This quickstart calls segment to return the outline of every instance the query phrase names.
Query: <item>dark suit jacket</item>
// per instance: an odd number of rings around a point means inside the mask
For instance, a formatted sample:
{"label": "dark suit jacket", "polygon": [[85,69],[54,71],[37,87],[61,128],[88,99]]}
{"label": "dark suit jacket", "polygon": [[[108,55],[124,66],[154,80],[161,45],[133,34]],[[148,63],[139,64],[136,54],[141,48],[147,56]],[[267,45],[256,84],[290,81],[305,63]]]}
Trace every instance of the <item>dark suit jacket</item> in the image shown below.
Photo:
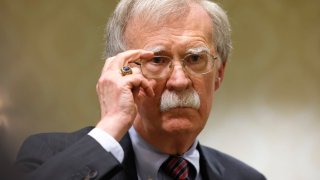
{"label": "dark suit jacket", "polygon": [[[137,174],[135,164],[135,157],[129,135],[127,134],[120,142],[125,154],[123,163],[121,165],[112,154],[105,151],[100,144],[87,134],[93,127],[88,127],[72,133],[50,133],[34,135],[28,138],[23,144],[17,157],[16,166],[26,175],[26,179],[40,180],[45,180],[52,179],[56,180],[73,179],[77,180],[84,179],[128,179],[137,180]],[[264,176],[252,168],[233,158],[216,150],[200,145],[197,146],[200,153],[200,168],[203,179],[216,180],[264,180]]]}

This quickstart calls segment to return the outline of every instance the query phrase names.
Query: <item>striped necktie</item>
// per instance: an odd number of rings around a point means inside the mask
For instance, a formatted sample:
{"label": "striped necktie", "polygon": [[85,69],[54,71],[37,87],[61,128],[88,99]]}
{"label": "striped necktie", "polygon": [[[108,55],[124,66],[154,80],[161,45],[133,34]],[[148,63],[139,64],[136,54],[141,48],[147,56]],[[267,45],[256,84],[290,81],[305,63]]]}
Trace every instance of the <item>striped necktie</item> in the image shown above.
{"label": "striped necktie", "polygon": [[162,168],[166,174],[167,174],[171,177],[176,180],[187,180],[189,177],[189,172],[188,161],[183,158],[179,156],[171,156],[163,163]]}

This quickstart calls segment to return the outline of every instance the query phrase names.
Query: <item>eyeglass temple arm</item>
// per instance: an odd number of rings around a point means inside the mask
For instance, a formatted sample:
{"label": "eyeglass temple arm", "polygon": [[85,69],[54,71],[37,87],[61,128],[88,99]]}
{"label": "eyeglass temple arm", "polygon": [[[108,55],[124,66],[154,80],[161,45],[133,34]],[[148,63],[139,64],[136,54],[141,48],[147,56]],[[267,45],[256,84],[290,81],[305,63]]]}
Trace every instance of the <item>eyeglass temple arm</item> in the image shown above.
{"label": "eyeglass temple arm", "polygon": [[141,63],[136,61],[135,62],[131,62],[129,63],[133,63],[137,65],[141,65]]}

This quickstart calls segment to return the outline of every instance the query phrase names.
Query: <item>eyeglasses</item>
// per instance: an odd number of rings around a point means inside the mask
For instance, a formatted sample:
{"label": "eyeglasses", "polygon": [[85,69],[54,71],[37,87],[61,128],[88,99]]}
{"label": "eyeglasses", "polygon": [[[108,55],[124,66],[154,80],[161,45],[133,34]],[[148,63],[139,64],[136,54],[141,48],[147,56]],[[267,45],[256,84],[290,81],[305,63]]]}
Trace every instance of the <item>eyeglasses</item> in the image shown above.
{"label": "eyeglasses", "polygon": [[[143,75],[147,78],[155,79],[164,78],[168,77],[172,72],[174,68],[173,61],[172,63],[172,58],[167,56],[154,56],[153,58],[149,59],[139,59],[138,61],[134,62],[133,63],[140,66],[141,71]],[[184,67],[185,72],[191,75],[197,76],[208,73],[213,70],[214,65],[214,61],[218,58],[216,56],[212,56],[211,54],[204,52],[205,53],[194,54],[190,54],[186,55],[181,61],[183,69]]]}

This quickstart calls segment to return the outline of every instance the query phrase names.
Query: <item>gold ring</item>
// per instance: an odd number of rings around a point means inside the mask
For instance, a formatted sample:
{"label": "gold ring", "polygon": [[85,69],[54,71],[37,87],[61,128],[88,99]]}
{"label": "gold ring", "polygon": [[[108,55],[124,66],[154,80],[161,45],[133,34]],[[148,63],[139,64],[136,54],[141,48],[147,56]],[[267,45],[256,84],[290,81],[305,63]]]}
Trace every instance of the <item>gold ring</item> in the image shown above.
{"label": "gold ring", "polygon": [[128,66],[124,66],[120,69],[122,76],[124,76],[132,74],[132,69]]}

